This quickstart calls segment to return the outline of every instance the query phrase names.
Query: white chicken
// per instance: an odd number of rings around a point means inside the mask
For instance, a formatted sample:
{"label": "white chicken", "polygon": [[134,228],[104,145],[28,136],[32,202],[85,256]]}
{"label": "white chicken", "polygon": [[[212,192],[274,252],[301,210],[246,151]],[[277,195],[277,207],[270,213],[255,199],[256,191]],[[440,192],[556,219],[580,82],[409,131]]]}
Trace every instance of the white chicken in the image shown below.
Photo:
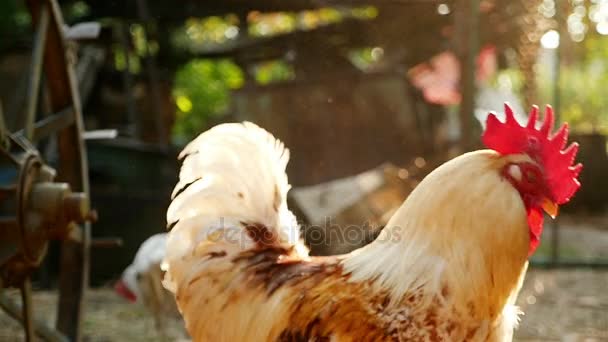
{"label": "white chicken", "polygon": [[179,318],[179,314],[176,307],[173,295],[162,287],[162,282],[163,272],[160,266],[161,262],[165,255],[167,235],[166,233],[161,233],[152,236],[143,242],[137,252],[133,261],[123,272],[121,278],[115,285],[115,289],[117,293],[131,302],[136,303],[141,303],[152,313],[157,331],[162,337],[166,337],[166,320],[171,319]]}

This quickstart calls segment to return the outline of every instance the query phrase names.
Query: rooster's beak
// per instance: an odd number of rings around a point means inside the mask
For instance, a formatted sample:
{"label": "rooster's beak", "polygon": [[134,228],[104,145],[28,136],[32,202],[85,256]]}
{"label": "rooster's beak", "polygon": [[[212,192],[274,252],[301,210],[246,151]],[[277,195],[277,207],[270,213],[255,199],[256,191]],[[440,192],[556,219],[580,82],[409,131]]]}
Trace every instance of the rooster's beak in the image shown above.
{"label": "rooster's beak", "polygon": [[558,213],[559,208],[557,204],[551,200],[545,197],[541,205],[543,209],[551,218],[555,219]]}

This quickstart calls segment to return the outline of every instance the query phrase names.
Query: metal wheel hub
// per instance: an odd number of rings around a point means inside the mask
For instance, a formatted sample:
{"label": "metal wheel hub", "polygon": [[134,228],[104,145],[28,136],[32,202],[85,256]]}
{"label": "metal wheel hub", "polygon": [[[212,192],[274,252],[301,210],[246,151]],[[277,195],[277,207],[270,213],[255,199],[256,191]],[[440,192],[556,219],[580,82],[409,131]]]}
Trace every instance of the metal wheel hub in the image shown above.
{"label": "metal wheel hub", "polygon": [[[39,266],[46,253],[48,240],[61,240],[74,238],[75,227],[74,223],[81,223],[95,218],[95,212],[90,210],[90,206],[88,198],[84,193],[72,192],[68,183],[54,182],[56,173],[54,169],[44,163],[35,151],[26,151],[16,154],[6,155],[13,166],[15,177],[12,184],[6,185],[0,189],[0,196],[3,200],[3,224],[7,227],[0,234],[3,240],[13,242],[18,248],[8,260],[0,264],[0,273],[4,286],[18,286],[33,270]],[[0,245],[0,255],[5,254],[2,250],[4,246]]]}

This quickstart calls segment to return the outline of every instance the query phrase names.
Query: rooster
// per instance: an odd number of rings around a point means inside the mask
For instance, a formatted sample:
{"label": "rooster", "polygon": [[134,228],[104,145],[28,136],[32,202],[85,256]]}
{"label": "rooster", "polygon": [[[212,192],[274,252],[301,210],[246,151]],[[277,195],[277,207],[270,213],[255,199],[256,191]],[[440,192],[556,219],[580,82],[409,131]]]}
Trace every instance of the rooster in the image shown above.
{"label": "rooster", "polygon": [[543,226],[543,210],[554,218],[559,205],[567,203],[580,186],[577,178],[582,165],[572,166],[578,146],[575,142],[565,149],[568,130],[565,124],[553,135],[553,111],[548,105],[542,123],[537,125],[538,108],[533,106],[526,126],[518,124],[511,109],[505,104],[506,120],[502,123],[494,114],[489,115],[482,141],[488,149],[467,153],[443,164],[428,175],[402,204],[375,241],[349,254],[325,257],[310,257],[301,239],[297,221],[287,207],[286,195],[290,187],[285,172],[290,152],[277,139],[252,123],[218,125],[196,138],[182,151],[183,164],[167,215],[170,232],[163,266],[166,270],[164,285],[173,292],[190,334],[197,341],[510,341],[520,313],[514,304],[526,272],[528,259],[538,246]]}
{"label": "rooster", "polygon": [[156,330],[160,336],[167,336],[165,320],[175,318],[179,318],[179,316],[172,293],[165,290],[162,286],[162,271],[160,267],[161,262],[165,254],[165,246],[167,238],[167,233],[163,233],[153,235],[143,242],[136,253],[134,260],[123,272],[121,278],[115,285],[115,291],[121,296],[133,303],[138,302],[143,303],[153,316]]}

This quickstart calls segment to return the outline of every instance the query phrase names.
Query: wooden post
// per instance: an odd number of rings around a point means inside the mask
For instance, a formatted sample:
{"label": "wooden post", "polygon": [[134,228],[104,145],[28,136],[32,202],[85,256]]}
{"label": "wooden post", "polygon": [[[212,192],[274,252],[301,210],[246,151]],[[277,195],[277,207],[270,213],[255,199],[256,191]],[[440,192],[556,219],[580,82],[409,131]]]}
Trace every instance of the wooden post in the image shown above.
{"label": "wooden post", "polygon": [[459,110],[461,140],[460,144],[463,151],[468,151],[473,149],[476,137],[474,136],[475,128],[474,114],[476,93],[475,84],[476,60],[478,54],[479,4],[479,0],[461,0],[456,3],[455,14],[456,40],[456,51],[461,62],[461,72],[460,89],[462,98]]}
{"label": "wooden post", "polygon": [[124,52],[126,67],[122,74],[123,76],[123,84],[126,100],[128,127],[128,131],[131,136],[135,138],[141,138],[139,128],[137,122],[137,114],[134,91],[134,82],[129,67],[131,62],[130,59],[130,48],[131,44],[130,39],[128,25],[124,20],[120,20],[114,27],[114,32],[117,37]]}
{"label": "wooden post", "polygon": [[[557,25],[556,29],[559,35],[560,42],[555,51],[555,59],[553,67],[554,68],[553,77],[553,105],[555,118],[555,122],[559,125],[560,119],[561,100],[560,91],[560,72],[561,56],[563,39],[562,35],[563,19],[561,15],[563,12],[561,6],[563,5],[561,1],[555,0],[555,16]],[[558,265],[560,257],[559,253],[560,239],[560,234],[559,223],[557,218],[552,222],[551,253],[551,262]]]}
{"label": "wooden post", "polygon": [[146,39],[146,55],[144,58],[149,81],[149,90],[151,93],[151,100],[154,104],[155,112],[155,122],[158,138],[158,143],[162,151],[168,148],[168,144],[163,117],[163,107],[161,101],[161,94],[159,85],[160,79],[158,69],[155,58],[152,53],[148,43],[156,35],[152,27],[152,18],[149,12],[147,0],[137,0],[136,2],[139,19],[144,28]]}

